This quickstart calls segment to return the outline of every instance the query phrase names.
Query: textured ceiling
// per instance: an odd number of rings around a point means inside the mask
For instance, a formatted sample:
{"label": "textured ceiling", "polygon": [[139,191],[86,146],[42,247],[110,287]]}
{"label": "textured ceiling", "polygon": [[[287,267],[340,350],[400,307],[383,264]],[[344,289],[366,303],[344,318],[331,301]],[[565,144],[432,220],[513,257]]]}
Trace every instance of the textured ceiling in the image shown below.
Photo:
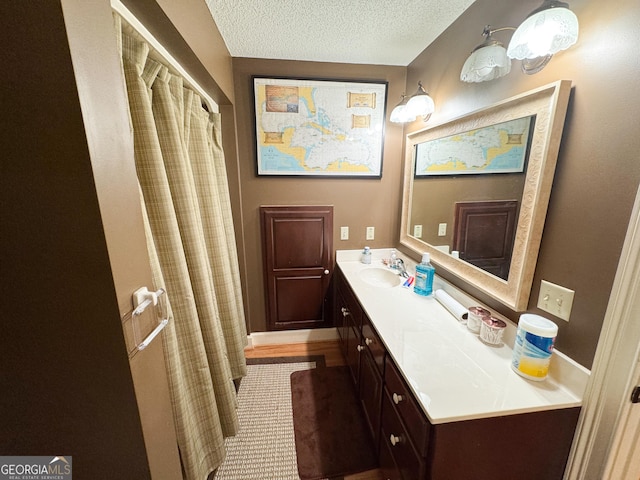
{"label": "textured ceiling", "polygon": [[407,66],[475,0],[205,0],[232,56],[258,58]]}

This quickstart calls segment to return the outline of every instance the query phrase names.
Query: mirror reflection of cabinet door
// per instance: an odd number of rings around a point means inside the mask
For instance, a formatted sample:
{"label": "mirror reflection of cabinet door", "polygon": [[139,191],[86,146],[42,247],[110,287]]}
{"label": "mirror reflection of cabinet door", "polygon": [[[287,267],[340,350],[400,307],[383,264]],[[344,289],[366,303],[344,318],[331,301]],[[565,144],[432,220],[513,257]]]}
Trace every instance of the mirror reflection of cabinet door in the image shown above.
{"label": "mirror reflection of cabinet door", "polygon": [[513,200],[508,201],[493,201],[459,202],[455,204],[453,245],[452,250],[458,251],[460,258],[498,277],[506,280],[508,276],[517,220],[518,201]]}

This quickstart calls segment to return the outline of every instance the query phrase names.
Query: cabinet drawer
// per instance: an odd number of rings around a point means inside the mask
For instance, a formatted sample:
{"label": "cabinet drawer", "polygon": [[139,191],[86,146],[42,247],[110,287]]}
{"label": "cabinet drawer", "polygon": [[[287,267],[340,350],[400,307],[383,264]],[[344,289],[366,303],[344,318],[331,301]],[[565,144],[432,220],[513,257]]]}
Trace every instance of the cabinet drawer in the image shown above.
{"label": "cabinet drawer", "polygon": [[367,347],[375,363],[381,377],[383,377],[385,356],[386,350],[381,340],[367,316],[363,313],[362,318],[362,330],[363,342]]}
{"label": "cabinet drawer", "polygon": [[385,384],[390,400],[395,406],[395,408],[402,419],[420,455],[425,457],[429,444],[429,434],[431,425],[414,398],[412,394],[391,358],[387,356],[384,376]]}
{"label": "cabinet drawer", "polygon": [[425,472],[425,465],[409,439],[409,435],[403,425],[395,409],[391,399],[387,394],[383,393],[382,416],[382,425],[381,432],[382,442],[381,449],[388,449],[392,456],[396,467],[403,479],[410,480],[416,480],[424,478]]}

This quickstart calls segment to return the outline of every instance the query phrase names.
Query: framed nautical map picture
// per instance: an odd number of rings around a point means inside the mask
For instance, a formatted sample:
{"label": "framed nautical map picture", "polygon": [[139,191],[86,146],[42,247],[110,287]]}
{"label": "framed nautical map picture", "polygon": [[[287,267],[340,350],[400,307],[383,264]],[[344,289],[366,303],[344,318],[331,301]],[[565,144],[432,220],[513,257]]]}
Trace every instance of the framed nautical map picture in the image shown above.
{"label": "framed nautical map picture", "polygon": [[415,177],[442,175],[485,174],[504,173],[519,173],[524,172],[535,115],[532,115],[495,124],[453,135],[416,144],[415,149]]}
{"label": "framed nautical map picture", "polygon": [[279,78],[253,77],[257,160],[257,175],[336,177],[381,177],[387,86],[386,82],[361,82]]}

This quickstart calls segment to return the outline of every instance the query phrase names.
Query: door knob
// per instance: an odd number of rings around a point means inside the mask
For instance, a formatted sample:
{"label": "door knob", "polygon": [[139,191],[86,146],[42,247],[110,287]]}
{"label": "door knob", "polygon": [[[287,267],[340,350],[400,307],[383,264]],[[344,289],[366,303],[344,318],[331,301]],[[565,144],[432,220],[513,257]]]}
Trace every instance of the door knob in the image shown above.
{"label": "door knob", "polygon": [[330,273],[328,269],[325,269],[324,272],[325,275],[328,275]]}

